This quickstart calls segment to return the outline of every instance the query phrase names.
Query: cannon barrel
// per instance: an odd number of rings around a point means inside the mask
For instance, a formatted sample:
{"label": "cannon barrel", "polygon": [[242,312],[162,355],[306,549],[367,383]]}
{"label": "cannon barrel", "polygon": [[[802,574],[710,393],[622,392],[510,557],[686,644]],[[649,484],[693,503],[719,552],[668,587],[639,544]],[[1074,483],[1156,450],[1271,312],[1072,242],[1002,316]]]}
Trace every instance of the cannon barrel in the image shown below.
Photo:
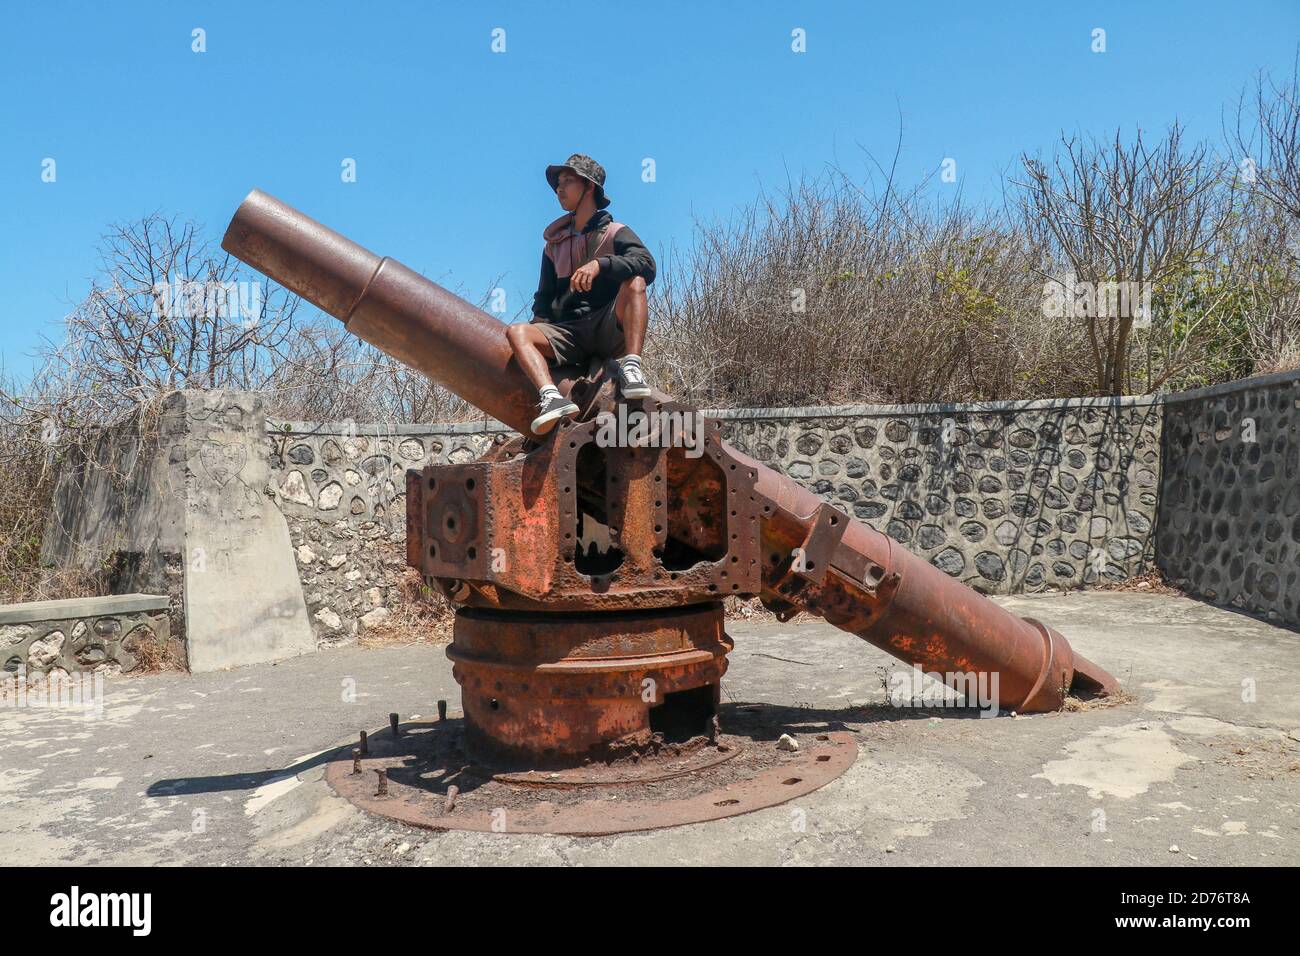
{"label": "cannon barrel", "polygon": [[[762,505],[761,531],[764,554],[762,581],[764,602],[787,613],[804,609],[929,673],[991,677],[988,683],[1001,707],[1027,712],[1059,709],[1071,687],[1105,695],[1118,687],[1110,674],[1076,653],[1062,635],[1042,623],[1015,616],[865,524],[852,520],[794,481],[733,450],[754,472],[754,493]],[[527,436],[537,394],[513,358],[503,323],[390,258],[380,257],[263,192],[254,189],[237,210],[222,241],[222,248],[345,323],[347,330],[439,383],[491,416]],[[796,567],[785,557],[795,550],[817,559]],[[573,380],[561,378],[558,385],[566,394]],[[669,400],[657,391],[653,400]]]}
{"label": "cannon barrel", "polygon": [[527,434],[537,393],[512,357],[502,322],[392,259],[378,256],[262,191],[253,190],[239,207],[222,240],[223,249],[344,323],[346,330],[452,391],[493,418]]}

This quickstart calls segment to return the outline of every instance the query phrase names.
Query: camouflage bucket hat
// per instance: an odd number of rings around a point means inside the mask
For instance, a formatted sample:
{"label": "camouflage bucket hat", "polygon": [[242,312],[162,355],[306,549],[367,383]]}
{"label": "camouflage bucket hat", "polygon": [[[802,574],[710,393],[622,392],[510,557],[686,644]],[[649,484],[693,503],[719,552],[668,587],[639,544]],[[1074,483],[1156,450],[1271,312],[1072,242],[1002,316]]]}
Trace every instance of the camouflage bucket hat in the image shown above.
{"label": "camouflage bucket hat", "polygon": [[551,165],[546,168],[546,178],[552,190],[557,189],[559,172],[566,169],[596,185],[596,207],[601,210],[610,204],[610,200],[604,193],[605,171],[602,166],[590,157],[583,154],[572,154],[564,164]]}

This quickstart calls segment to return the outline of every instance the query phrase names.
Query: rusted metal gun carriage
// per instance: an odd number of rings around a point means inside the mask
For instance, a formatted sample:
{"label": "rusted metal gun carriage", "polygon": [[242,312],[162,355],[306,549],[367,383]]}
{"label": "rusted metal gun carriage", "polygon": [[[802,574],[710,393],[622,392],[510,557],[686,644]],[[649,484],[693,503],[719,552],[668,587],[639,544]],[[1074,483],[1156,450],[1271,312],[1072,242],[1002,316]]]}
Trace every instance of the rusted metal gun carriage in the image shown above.
{"label": "rusted metal gun carriage", "polygon": [[406,486],[408,562],[457,606],[454,639],[447,652],[462,690],[465,752],[495,767],[569,770],[641,759],[673,741],[717,740],[720,684],[732,645],[723,628],[723,598],[758,595],[782,619],[806,610],[929,673],[996,674],[1000,707],[1026,712],[1058,709],[1072,688],[1103,694],[1116,688],[1112,676],[1072,651],[1064,636],[1040,622],[1018,618],[799,485],[722,442],[718,423],[658,392],[631,405],[651,421],[692,420],[696,442],[602,442],[606,415],[625,414],[607,367],[556,369],[556,383],[583,411],[542,438],[528,434],[536,394],[513,360],[502,323],[391,259],[377,256],[258,190],[239,207],[222,242],[223,248],[344,322],[349,331],[448,388],[520,434],[500,439],[480,460],[409,471]]}

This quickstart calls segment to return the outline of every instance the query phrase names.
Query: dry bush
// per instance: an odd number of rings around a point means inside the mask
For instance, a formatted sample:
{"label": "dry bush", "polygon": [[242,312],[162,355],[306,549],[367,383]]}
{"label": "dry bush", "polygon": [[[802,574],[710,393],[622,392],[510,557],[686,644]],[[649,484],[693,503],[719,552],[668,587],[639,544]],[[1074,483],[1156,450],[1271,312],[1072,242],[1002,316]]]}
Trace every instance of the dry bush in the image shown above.
{"label": "dry bush", "polygon": [[134,222],[114,225],[101,239],[99,273],[85,299],[65,318],[64,338],[39,348],[40,367],[18,406],[52,421],[61,433],[100,428],[143,403],[183,388],[260,389],[272,379],[294,332],[299,299],[212,247],[197,224],[152,214]]}
{"label": "dry bush", "polygon": [[[724,615],[725,620],[731,622],[779,623],[775,614],[763,606],[759,597],[744,598],[732,596],[723,599]],[[806,612],[800,611],[785,623],[800,623],[815,617]]]}
{"label": "dry bush", "polygon": [[55,433],[44,420],[35,420],[11,402],[3,402],[0,406],[0,485],[6,492],[0,496],[0,603],[48,600],[102,594],[102,574],[74,568],[42,568],[39,561],[49,504],[63,458]]}
{"label": "dry bush", "polygon": [[[1040,273],[1046,280],[1058,280],[1073,297],[1078,282],[1097,289],[1114,282],[1153,291],[1184,280],[1202,261],[1212,258],[1215,242],[1231,216],[1233,192],[1216,188],[1223,182],[1221,166],[1204,143],[1185,145],[1181,128],[1176,122],[1162,138],[1152,141],[1140,131],[1127,142],[1118,131],[1107,141],[1062,136],[1059,148],[1049,161],[1022,155],[1023,179],[1015,182],[1014,204],[1023,233],[1033,237],[1046,254]],[[1132,390],[1133,338],[1141,303],[1092,302],[1078,319],[1086,328],[1093,392],[1118,396]],[[1165,314],[1151,315],[1153,329],[1168,328]]]}
{"label": "dry bush", "polygon": [[[1300,346],[1300,258],[1300,219],[1270,201],[1265,195],[1251,190],[1232,214],[1220,236],[1213,256],[1196,270],[1173,314],[1173,328],[1190,330],[1184,337],[1197,345],[1189,355],[1190,365],[1156,384],[1174,388],[1191,387],[1296,367]],[[1198,337],[1189,333],[1197,327],[1211,329],[1213,334]]]}
{"label": "dry bush", "polygon": [[[888,172],[859,185],[836,168],[761,197],[727,221],[699,222],[687,251],[671,250],[652,291],[648,366],[666,392],[707,407],[1024,399],[1181,389],[1294,366],[1299,355],[1300,221],[1288,205],[1288,184],[1297,165],[1295,81],[1260,106],[1269,165],[1250,183],[1207,143],[1187,143],[1177,122],[1160,137],[1065,137],[1047,160],[1022,156],[1024,176],[1008,183],[1002,209],[973,209],[958,197],[940,203],[930,183],[901,191]],[[1073,313],[1049,308],[1053,290],[1068,278],[1101,289],[1119,282],[1148,296],[1136,311],[1123,302]]]}
{"label": "dry bush", "polygon": [[1238,103],[1235,127],[1228,139],[1235,148],[1238,165],[1237,187],[1248,194],[1244,224],[1240,227],[1236,273],[1242,277],[1247,348],[1254,372],[1263,373],[1300,368],[1300,52],[1289,79],[1277,81],[1261,73]]}
{"label": "dry bush", "polygon": [[1092,585],[1092,590],[1146,593],[1170,596],[1183,596],[1185,592],[1167,580],[1157,568],[1142,574],[1138,574],[1126,579],[1118,581],[1103,578]]}
{"label": "dry bush", "polygon": [[174,638],[166,641],[152,639],[140,641],[135,653],[137,664],[129,673],[133,676],[157,673],[164,671],[186,671],[182,642]]}
{"label": "dry bush", "polygon": [[656,288],[651,335],[652,365],[666,390],[684,399],[713,407],[1035,398],[1086,383],[1086,371],[1077,365],[1082,330],[1042,318],[1042,282],[1031,269],[1038,251],[993,211],[970,209],[958,199],[937,207],[922,189],[901,194],[888,179],[879,189],[861,188],[836,169],[818,178],[801,180],[776,197],[764,196],[728,223],[698,224],[695,245],[688,253],[671,257]]}
{"label": "dry bush", "polygon": [[299,329],[295,339],[284,351],[280,365],[264,389],[270,393],[270,412],[279,418],[317,422],[350,420],[360,423],[407,423],[456,421],[482,417],[482,413],[451,392],[353,336],[334,320],[327,318],[317,324]]}
{"label": "dry bush", "polygon": [[1300,51],[1289,79],[1277,80],[1261,72],[1238,100],[1234,126],[1225,133],[1240,168],[1257,194],[1294,218],[1300,218]]}
{"label": "dry bush", "polygon": [[0,477],[7,490],[0,507],[0,601],[24,601],[104,592],[103,574],[42,569],[38,561],[57,476],[69,468],[98,470],[124,488],[134,479],[129,469],[147,460],[147,454],[133,455],[127,465],[107,459],[101,437],[110,429],[130,421],[147,446],[162,401],[181,388],[225,388],[268,392],[271,413],[287,418],[389,422],[452,420],[475,413],[464,401],[351,336],[334,319],[314,313],[300,318],[298,299],[212,247],[196,224],[154,215],[110,228],[100,247],[100,272],[86,297],[65,317],[63,337],[38,347],[38,370],[24,383],[0,376]]}
{"label": "dry bush", "polygon": [[380,623],[361,632],[357,642],[362,646],[381,646],[394,644],[429,643],[445,643],[450,640],[454,621],[453,609],[443,596],[426,585],[416,568],[405,568],[398,583],[399,596],[395,601],[390,597],[388,604],[390,615]]}
{"label": "dry bush", "polygon": [[38,347],[39,367],[27,382],[4,381],[0,386],[0,476],[6,479],[7,494],[0,511],[5,527],[0,552],[0,598],[17,601],[103,590],[97,573],[76,581],[49,575],[39,567],[40,545],[57,476],[67,468],[99,468],[124,485],[132,478],[102,458],[104,431],[132,419],[145,436],[165,396],[183,388],[261,388],[275,372],[280,353],[292,333],[299,300],[260,277],[247,272],[208,243],[197,225],[151,214],[131,223],[115,225],[102,238],[99,273],[86,297],[65,317],[63,337]]}
{"label": "dry bush", "polygon": [[1106,696],[1095,696],[1081,697],[1070,695],[1063,700],[1060,712],[1069,713],[1080,713],[1125,706],[1137,702],[1138,698],[1133,694],[1121,690]]}
{"label": "dry bush", "polygon": [[41,589],[39,558],[46,511],[56,473],[49,447],[40,441],[40,426],[27,423],[10,405],[0,410],[0,483],[6,490],[0,498],[0,601],[38,600]]}

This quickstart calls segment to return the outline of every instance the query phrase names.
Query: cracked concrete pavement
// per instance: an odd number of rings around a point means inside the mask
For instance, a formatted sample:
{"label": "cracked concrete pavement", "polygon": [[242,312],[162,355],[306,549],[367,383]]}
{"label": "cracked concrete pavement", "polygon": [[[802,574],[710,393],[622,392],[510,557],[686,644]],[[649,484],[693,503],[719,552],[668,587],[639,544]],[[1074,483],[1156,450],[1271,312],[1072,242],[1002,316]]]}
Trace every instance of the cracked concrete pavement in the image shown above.
{"label": "cracked concrete pavement", "polygon": [[323,755],[355,740],[356,730],[386,725],[388,713],[430,716],[439,697],[457,707],[459,696],[441,645],[328,650],[284,662],[192,676],[173,673],[107,680],[101,716],[27,707],[0,699],[0,854],[12,864],[286,865],[841,864],[920,865],[1072,864],[1267,865],[1300,863],[1300,634],[1188,599],[1141,593],[1093,592],[996,599],[1015,613],[1037,617],[1058,628],[1078,650],[1119,677],[1133,701],[1060,714],[975,719],[971,711],[922,711],[886,706],[885,674],[904,665],[822,622],[731,622],[735,645],[723,700],[804,708],[807,723],[834,721],[857,733],[861,754],[849,772],[813,794],[781,806],[721,821],[618,837],[581,838],[424,831],[364,815],[333,794],[323,780]]}

